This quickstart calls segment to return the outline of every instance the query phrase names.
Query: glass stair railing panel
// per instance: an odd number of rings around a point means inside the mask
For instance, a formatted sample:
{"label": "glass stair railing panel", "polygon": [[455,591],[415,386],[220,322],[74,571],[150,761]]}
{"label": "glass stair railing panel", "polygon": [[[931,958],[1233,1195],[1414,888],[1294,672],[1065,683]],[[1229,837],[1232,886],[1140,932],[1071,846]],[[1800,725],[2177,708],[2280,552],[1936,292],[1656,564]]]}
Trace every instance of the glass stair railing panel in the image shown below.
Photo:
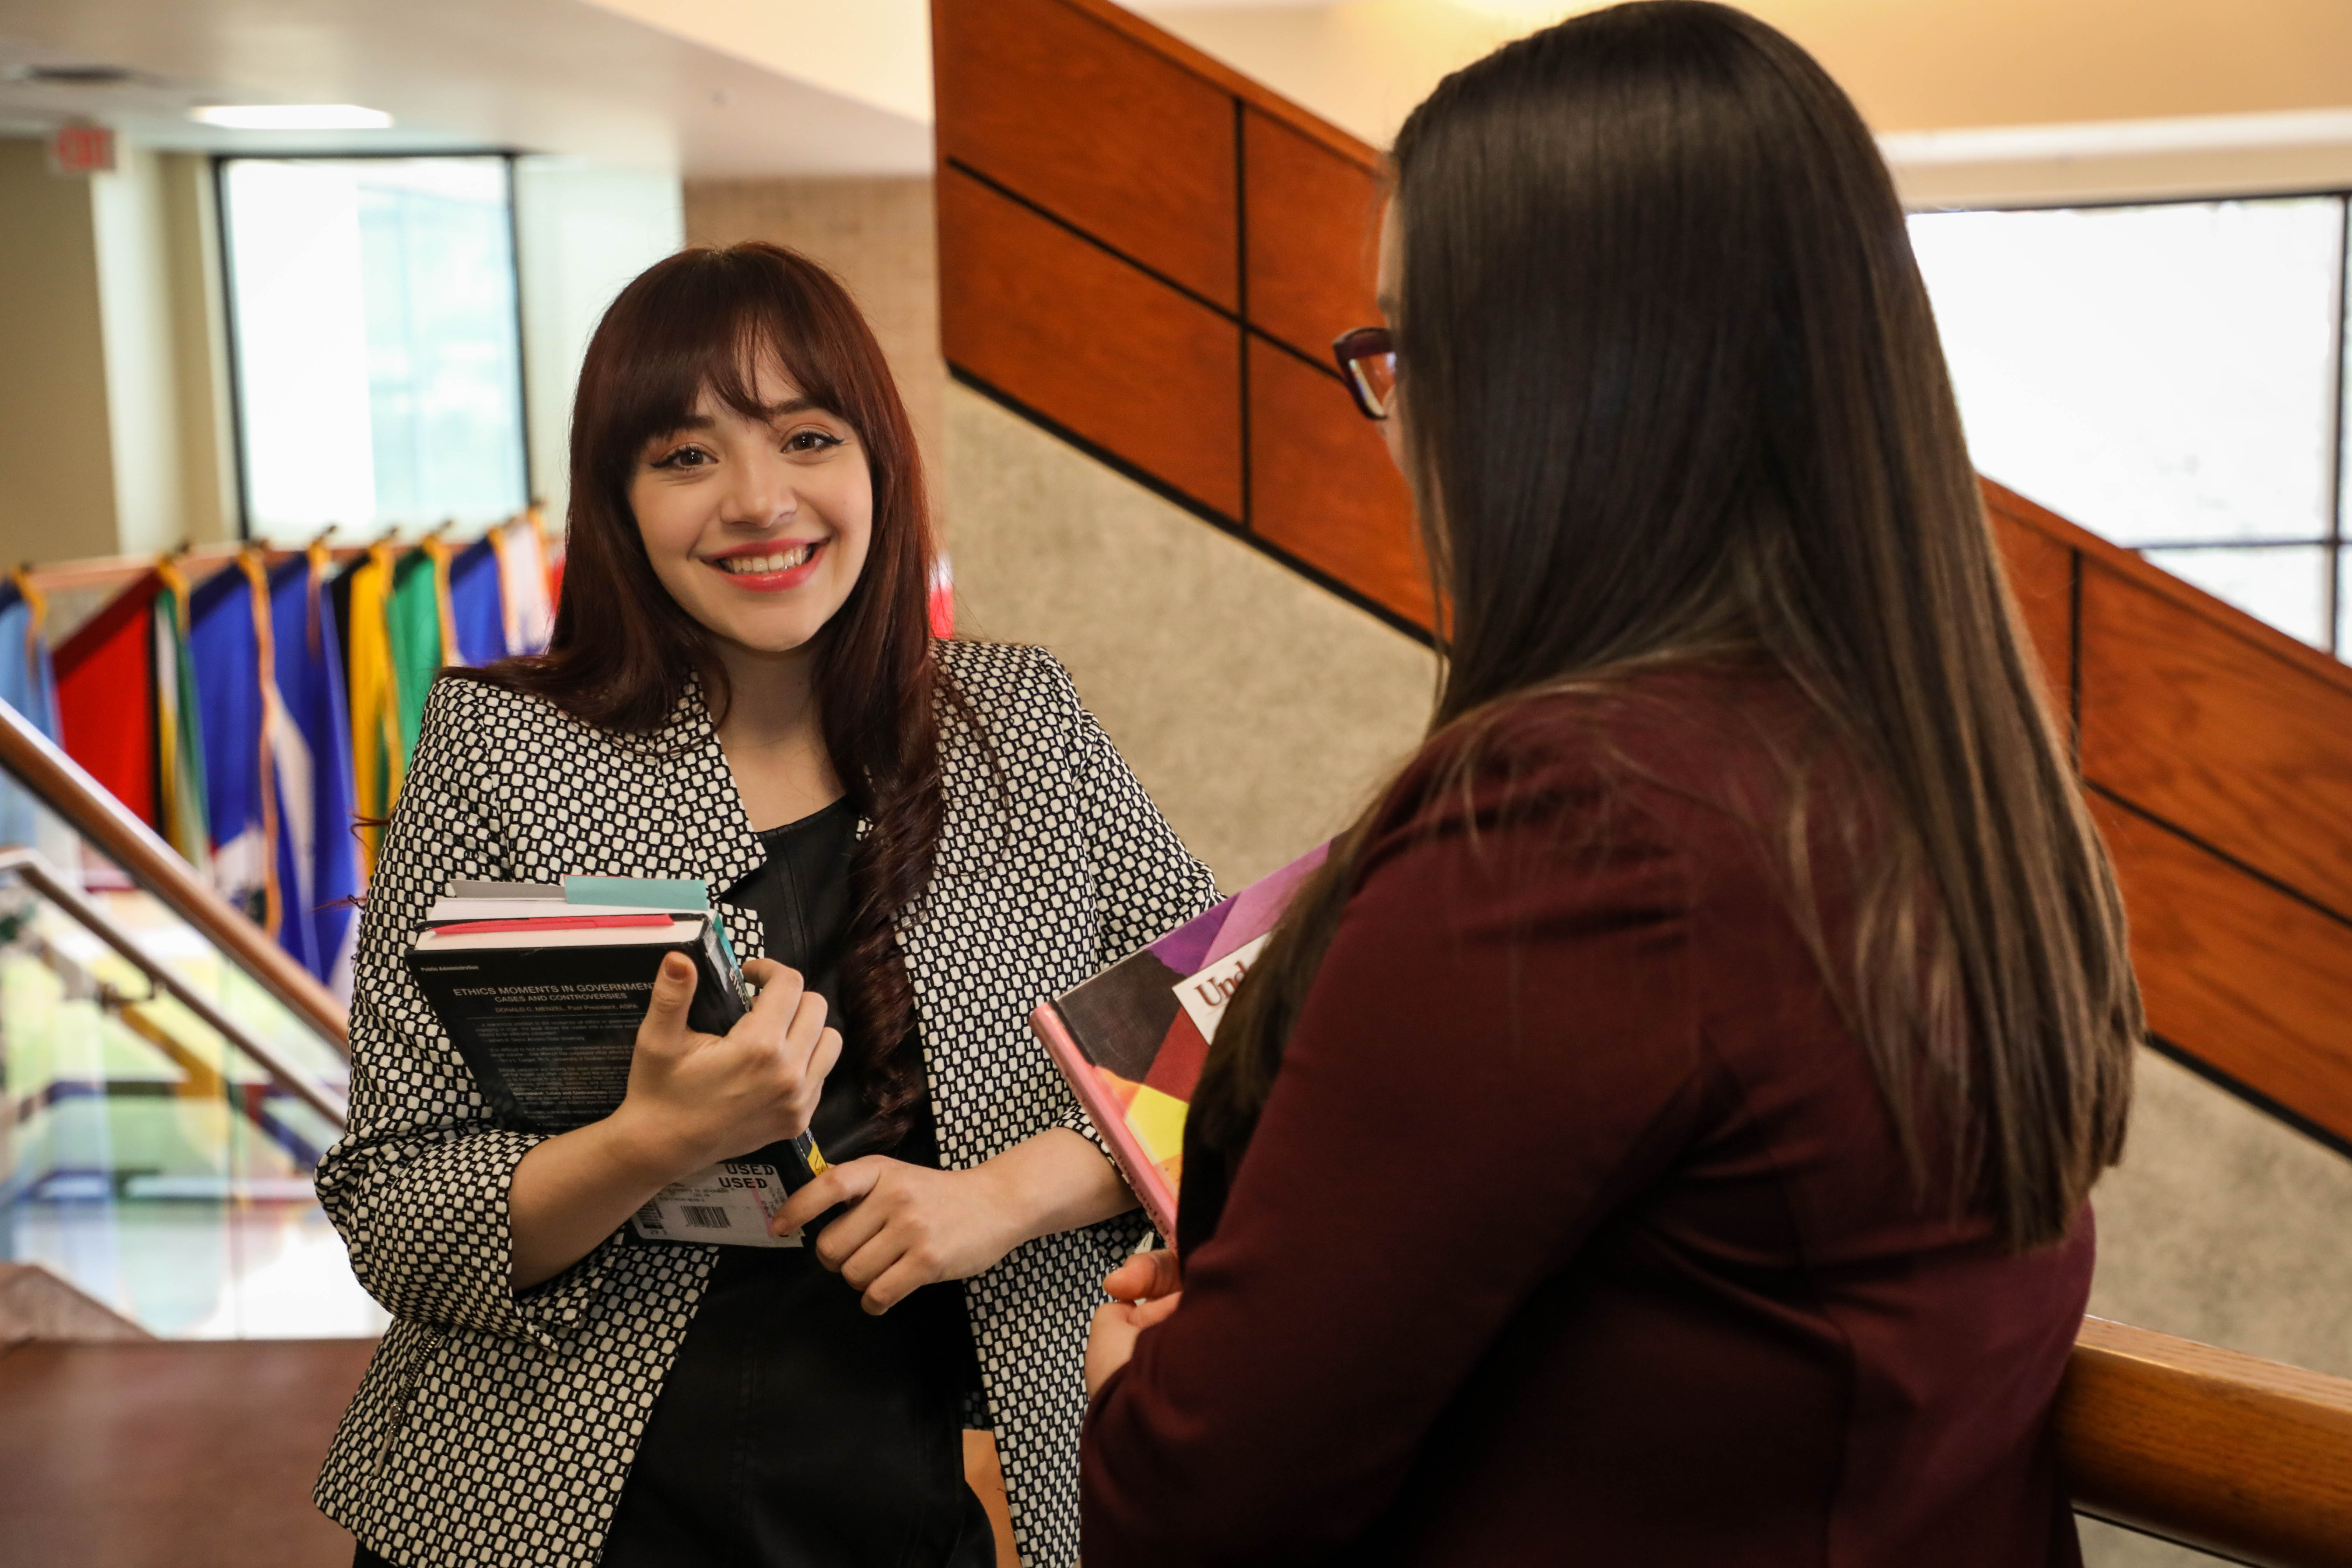
{"label": "glass stair railing panel", "polygon": [[340,1044],[284,1002],[189,920],[126,876],[55,813],[37,807],[40,852],[0,848],[0,1259],[38,1264],[152,1333],[171,1339],[375,1336],[389,1320],[360,1288],[311,1185],[318,1158],[339,1133],[350,1072]]}

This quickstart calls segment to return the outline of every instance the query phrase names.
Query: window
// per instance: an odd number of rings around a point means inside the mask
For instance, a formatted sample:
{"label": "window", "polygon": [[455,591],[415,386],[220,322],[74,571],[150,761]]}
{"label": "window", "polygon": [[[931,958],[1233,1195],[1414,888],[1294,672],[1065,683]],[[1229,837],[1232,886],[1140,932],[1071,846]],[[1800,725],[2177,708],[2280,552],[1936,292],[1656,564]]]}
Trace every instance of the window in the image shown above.
{"label": "window", "polygon": [[247,532],[277,542],[302,542],[331,523],[367,534],[385,528],[485,523],[519,511],[528,498],[509,160],[502,156],[223,160],[218,167]]}
{"label": "window", "polygon": [[1910,233],[1933,300],[1976,466],[1988,475],[2315,647],[2352,652],[2345,527],[2347,198],[2325,195],[2063,210],[1937,213],[1913,216]]}

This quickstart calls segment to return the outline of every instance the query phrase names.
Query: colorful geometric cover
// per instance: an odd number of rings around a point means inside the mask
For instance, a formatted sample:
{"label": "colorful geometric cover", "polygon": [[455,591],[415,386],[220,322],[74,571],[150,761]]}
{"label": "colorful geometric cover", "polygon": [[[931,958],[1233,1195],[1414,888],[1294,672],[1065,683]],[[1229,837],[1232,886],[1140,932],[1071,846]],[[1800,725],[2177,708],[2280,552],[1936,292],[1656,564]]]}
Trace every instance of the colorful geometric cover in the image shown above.
{"label": "colorful geometric cover", "polygon": [[1185,1115],[1211,1041],[1228,1000],[1297,888],[1326,857],[1326,846],[1317,848],[1125,958],[1071,992],[1034,1010],[1031,1024],[1105,1138],[1161,1237],[1173,1242]]}

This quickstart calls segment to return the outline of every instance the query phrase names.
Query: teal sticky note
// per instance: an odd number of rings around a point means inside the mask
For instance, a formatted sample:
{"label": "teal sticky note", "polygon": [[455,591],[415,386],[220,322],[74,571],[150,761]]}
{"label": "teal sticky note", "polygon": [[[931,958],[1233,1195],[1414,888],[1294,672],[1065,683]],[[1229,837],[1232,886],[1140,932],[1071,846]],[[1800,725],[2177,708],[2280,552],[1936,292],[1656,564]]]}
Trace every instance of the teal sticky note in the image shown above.
{"label": "teal sticky note", "polygon": [[704,912],[712,907],[707,884],[703,879],[653,879],[566,876],[562,882],[566,903],[625,906],[667,911]]}
{"label": "teal sticky note", "polygon": [[711,902],[706,880],[699,879],[649,879],[566,876],[562,881],[566,903],[638,907],[665,911],[711,912],[721,951],[730,964],[740,967],[723,921]]}
{"label": "teal sticky note", "polygon": [[717,935],[721,952],[729,964],[737,970],[740,969],[740,963],[735,953],[724,922],[723,915],[714,910],[712,915],[713,926]]}

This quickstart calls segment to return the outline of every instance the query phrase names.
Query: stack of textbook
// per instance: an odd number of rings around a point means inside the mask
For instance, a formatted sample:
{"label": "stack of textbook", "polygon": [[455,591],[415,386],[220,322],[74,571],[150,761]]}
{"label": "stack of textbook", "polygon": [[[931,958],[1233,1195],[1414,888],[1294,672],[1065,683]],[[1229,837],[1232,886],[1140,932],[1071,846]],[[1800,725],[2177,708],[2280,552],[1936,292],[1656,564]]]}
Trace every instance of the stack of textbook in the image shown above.
{"label": "stack of textbook", "polygon": [[[610,1116],[625,1096],[635,1038],[665,956],[686,953],[698,972],[688,1023],[696,1031],[722,1036],[744,1015],[752,999],[718,911],[700,879],[572,877],[559,884],[456,880],[432,907],[406,957],[410,968],[500,1121],[522,1130],[555,1134]],[[665,1189],[635,1217],[632,1229],[645,1240],[796,1247],[799,1237],[770,1237],[766,1223],[786,1196],[826,1167],[806,1132],[798,1139],[712,1166]]]}

